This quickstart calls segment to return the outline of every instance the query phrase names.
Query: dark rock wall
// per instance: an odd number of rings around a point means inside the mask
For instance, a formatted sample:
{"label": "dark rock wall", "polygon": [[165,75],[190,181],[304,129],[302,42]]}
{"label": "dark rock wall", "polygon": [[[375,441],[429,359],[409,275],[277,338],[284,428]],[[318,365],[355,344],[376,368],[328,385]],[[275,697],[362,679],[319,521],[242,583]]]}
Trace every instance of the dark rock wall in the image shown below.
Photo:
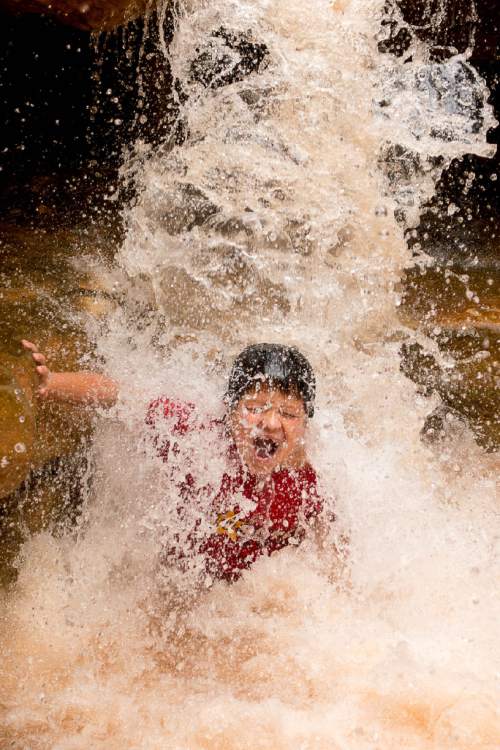
{"label": "dark rock wall", "polygon": [[[105,183],[114,181],[124,148],[139,136],[155,144],[166,136],[175,117],[170,70],[157,44],[157,17],[153,14],[147,22],[141,19],[99,37],[61,24],[49,17],[38,15],[16,16],[0,13],[0,100],[5,116],[0,157],[0,211],[7,212],[14,206],[26,217],[39,202],[38,195],[32,196],[33,181],[49,181],[52,197],[45,196],[57,210],[64,211],[73,202],[76,207],[81,203],[82,183],[74,177],[82,170],[86,170],[98,199]],[[167,16],[165,30],[167,41],[171,30],[171,19]],[[144,51],[139,65],[139,50],[145,36]]]}
{"label": "dark rock wall", "polygon": [[141,15],[147,6],[147,0],[90,0],[86,3],[79,0],[0,0],[0,10],[17,15],[37,14],[48,15],[61,23],[85,30],[95,30],[99,31],[113,29]]}
{"label": "dark rock wall", "polygon": [[[498,146],[493,160],[469,155],[454,161],[444,173],[437,186],[436,194],[427,207],[423,208],[418,237],[410,230],[408,237],[410,246],[418,243],[425,251],[441,260],[450,258],[459,264],[467,264],[477,257],[480,262],[495,266],[499,264],[500,210],[500,124],[488,132],[488,141]],[[430,44],[430,59],[442,60],[471,48],[470,61],[482,75],[491,92],[490,102],[493,106],[496,119],[500,121],[500,3],[496,0],[475,0],[477,21],[472,22],[470,0],[390,0],[387,4],[388,14],[385,23],[389,30],[387,37],[379,46],[381,52],[405,57],[411,53],[411,41],[415,37]],[[447,214],[447,208],[451,201],[459,208],[452,223]],[[403,24],[397,23],[393,11],[395,7],[402,14]],[[438,22],[438,8],[443,13]]]}

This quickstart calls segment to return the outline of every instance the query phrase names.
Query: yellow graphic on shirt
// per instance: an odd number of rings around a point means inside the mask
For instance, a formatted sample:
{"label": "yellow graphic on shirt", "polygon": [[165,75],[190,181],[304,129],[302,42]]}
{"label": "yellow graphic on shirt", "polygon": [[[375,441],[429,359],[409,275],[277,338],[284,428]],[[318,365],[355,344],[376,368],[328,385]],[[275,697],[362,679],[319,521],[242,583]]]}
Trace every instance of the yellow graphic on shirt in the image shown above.
{"label": "yellow graphic on shirt", "polygon": [[236,541],[243,523],[241,519],[241,514],[237,514],[233,509],[224,513],[218,515],[217,520],[217,535],[227,535],[232,541]]}

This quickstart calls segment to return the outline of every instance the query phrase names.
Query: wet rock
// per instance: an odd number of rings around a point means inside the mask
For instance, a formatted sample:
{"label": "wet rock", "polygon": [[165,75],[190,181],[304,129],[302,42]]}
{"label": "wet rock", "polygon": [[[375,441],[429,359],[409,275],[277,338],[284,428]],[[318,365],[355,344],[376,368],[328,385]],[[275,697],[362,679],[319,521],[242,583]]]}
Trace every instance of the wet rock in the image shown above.
{"label": "wet rock", "polygon": [[439,353],[426,351],[420,343],[405,344],[402,349],[402,369],[408,377],[418,384],[425,395],[430,395],[434,392],[438,393],[443,403],[444,412],[432,415],[424,427],[424,432],[427,437],[440,435],[448,425],[448,417],[443,421],[443,414],[453,414],[457,418],[466,421],[474,433],[478,442],[488,450],[499,450],[500,443],[500,332],[486,325],[473,327],[461,321],[459,326],[438,328],[433,337],[439,348]]}
{"label": "wet rock", "polygon": [[464,420],[472,430],[478,443],[491,452],[500,449],[500,279],[498,270],[490,265],[467,268],[445,264],[432,267],[416,267],[408,271],[403,281],[401,316],[408,326],[423,331],[435,345],[424,348],[423,343],[409,342],[402,348],[402,369],[420,388],[424,395],[439,394],[444,412],[430,415],[424,429],[425,439],[439,439],[450,427],[448,418],[444,419],[443,414],[451,414],[453,422]]}
{"label": "wet rock", "polygon": [[33,469],[22,484],[0,504],[0,585],[10,583],[15,577],[19,550],[23,542],[32,535],[50,528],[53,533],[63,533],[76,523],[81,514],[82,504],[89,489],[89,467],[86,452],[86,442],[82,441],[80,450],[73,452],[69,455],[55,459],[37,469]]}
{"label": "wet rock", "polygon": [[[0,275],[0,397],[0,497],[4,505],[11,502],[12,493],[29,478],[30,473],[61,456],[73,454],[79,448],[83,434],[91,431],[91,419],[84,409],[41,401],[34,396],[38,378],[31,357],[23,352],[20,342],[23,338],[35,341],[48,358],[53,369],[78,369],[81,355],[90,355],[92,348],[83,331],[84,315],[100,316],[110,311],[115,301],[89,264],[75,261],[75,255],[83,250],[81,232],[64,230],[40,233],[4,225],[0,254],[2,271]],[[100,247],[89,235],[93,253]]]}
{"label": "wet rock", "polygon": [[9,494],[23,482],[30,471],[33,449],[36,439],[36,429],[35,408],[33,402],[33,392],[34,380],[26,357],[15,357],[5,354],[0,357],[0,498]]}
{"label": "wet rock", "polygon": [[31,471],[39,468],[58,457],[71,454],[79,447],[83,436],[88,435],[92,425],[90,416],[86,411],[79,407],[41,402],[34,397],[35,372],[30,360],[26,355],[14,356],[0,352],[0,499],[5,499],[27,480]]}
{"label": "wet rock", "polygon": [[191,78],[206,88],[216,89],[228,84],[240,81],[253,72],[260,72],[266,66],[269,52],[265,44],[257,42],[253,37],[251,31],[244,33],[236,33],[222,27],[212,33],[203,47],[196,50],[197,54],[191,65]]}
{"label": "wet rock", "polygon": [[165,227],[169,234],[174,235],[182,233],[204,224],[219,211],[218,207],[200,190],[190,183],[176,183],[158,192],[150,213],[150,220]]}
{"label": "wet rock", "polygon": [[447,0],[420,2],[413,0],[391,0],[385,3],[382,27],[385,31],[384,37],[379,44],[379,50],[400,56],[409,50],[415,39],[429,44],[431,60],[445,59],[458,53],[463,53],[472,47],[474,58],[482,60],[495,59],[500,33],[499,25],[494,23],[498,13],[497,0],[480,0],[473,5],[467,0]]}
{"label": "wet rock", "polygon": [[22,350],[20,339],[32,339],[46,355],[53,369],[79,369],[82,356],[92,356],[92,347],[84,332],[84,322],[89,314],[96,317],[108,312],[115,303],[113,294],[94,268],[102,258],[110,258],[113,243],[109,238],[83,228],[34,231],[28,228],[3,224],[0,248],[0,453],[0,581],[7,583],[15,577],[16,561],[20,547],[26,536],[68,521],[74,516],[82,498],[86,460],[85,442],[92,433],[93,422],[90,412],[82,407],[55,404],[38,399],[35,394],[38,378],[31,357]]}
{"label": "wet rock", "polygon": [[421,434],[424,442],[430,445],[441,443],[461,437],[467,428],[467,420],[457,411],[442,404],[430,414],[425,421]]}
{"label": "wet rock", "polygon": [[[461,268],[444,263],[430,267],[418,265],[407,271],[402,284],[402,296],[401,313],[411,326],[413,321],[419,321],[430,333],[436,327],[443,325],[453,328],[496,325],[500,316],[500,278],[499,269],[493,268],[486,264],[479,264],[471,268]],[[498,255],[498,242],[495,250]]]}
{"label": "wet rock", "polygon": [[143,14],[147,6],[147,0],[0,0],[0,9],[16,14],[35,13],[54,16],[58,21],[85,30],[100,31],[113,29]]}

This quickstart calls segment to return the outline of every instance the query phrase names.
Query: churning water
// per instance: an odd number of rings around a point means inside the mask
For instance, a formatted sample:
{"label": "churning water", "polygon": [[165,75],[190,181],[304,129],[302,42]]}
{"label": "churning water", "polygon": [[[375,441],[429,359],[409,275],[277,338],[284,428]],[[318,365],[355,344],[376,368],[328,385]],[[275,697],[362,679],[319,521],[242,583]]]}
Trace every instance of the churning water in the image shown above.
{"label": "churning water", "polygon": [[[41,534],[25,546],[18,583],[3,605],[2,748],[156,750],[236,749],[387,750],[497,750],[500,744],[499,551],[500,526],[492,463],[465,432],[453,434],[438,452],[422,445],[419,434],[424,417],[434,408],[400,372],[399,348],[412,334],[397,320],[398,280],[410,260],[394,210],[412,220],[437,177],[435,155],[488,154],[484,133],[491,122],[486,90],[463,58],[430,65],[422,47],[406,65],[376,53],[382,3],[377,0],[202,0],[179,3],[176,33],[168,51],[181,98],[180,118],[187,142],[150,151],[139,144],[123,171],[138,184],[139,200],[127,213],[127,237],[107,280],[125,293],[123,306],[95,336],[110,373],[122,382],[123,400],[103,418],[94,445],[95,481],[79,530],[61,539]],[[350,535],[348,570],[339,584],[332,583],[333,547],[318,551],[312,543],[262,559],[236,584],[217,583],[199,594],[189,581],[158,566],[158,552],[175,525],[176,499],[168,473],[145,440],[144,414],[148,402],[159,393],[196,401],[207,414],[219,411],[224,378],[233,354],[256,340],[294,343],[311,358],[319,380],[318,408],[310,432],[310,451],[324,494],[336,504],[337,529]],[[190,445],[203,479],[216,480],[223,468],[218,446]],[[394,154],[406,154],[405,169],[385,169]]]}

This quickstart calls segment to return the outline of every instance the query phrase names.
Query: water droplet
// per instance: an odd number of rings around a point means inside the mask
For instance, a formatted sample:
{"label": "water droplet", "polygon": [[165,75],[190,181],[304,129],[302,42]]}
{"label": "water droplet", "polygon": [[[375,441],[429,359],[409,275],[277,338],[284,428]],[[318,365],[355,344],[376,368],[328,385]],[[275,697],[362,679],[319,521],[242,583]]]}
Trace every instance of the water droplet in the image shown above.
{"label": "water droplet", "polygon": [[18,442],[20,443],[16,443],[14,447],[15,452],[20,454],[26,452],[26,447],[24,443]]}

